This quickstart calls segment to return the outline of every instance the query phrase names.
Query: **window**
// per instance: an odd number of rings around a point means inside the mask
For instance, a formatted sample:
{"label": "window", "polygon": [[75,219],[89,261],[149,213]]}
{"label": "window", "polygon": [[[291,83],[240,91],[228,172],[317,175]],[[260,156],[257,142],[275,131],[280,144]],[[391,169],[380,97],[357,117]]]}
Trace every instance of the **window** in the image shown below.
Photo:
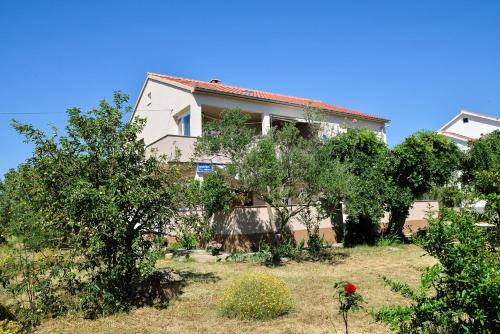
{"label": "window", "polygon": [[151,93],[150,91],[147,95],[147,106],[150,106],[152,101],[151,97]]}
{"label": "window", "polygon": [[469,121],[468,117],[465,117],[461,120],[463,120],[463,123],[468,123]]}
{"label": "window", "polygon": [[182,117],[182,135],[185,136],[190,136],[190,114],[188,114]]}

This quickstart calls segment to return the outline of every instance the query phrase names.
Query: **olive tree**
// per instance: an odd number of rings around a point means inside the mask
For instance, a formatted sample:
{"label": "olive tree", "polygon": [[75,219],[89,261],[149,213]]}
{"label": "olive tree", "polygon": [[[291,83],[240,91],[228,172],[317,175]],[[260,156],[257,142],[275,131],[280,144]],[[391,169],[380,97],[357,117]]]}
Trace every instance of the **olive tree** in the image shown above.
{"label": "olive tree", "polygon": [[[257,138],[245,124],[247,118],[238,110],[226,110],[222,112],[220,122],[212,122],[204,131],[204,136],[198,140],[197,149],[199,154],[224,156],[228,161],[228,181],[234,183],[242,190],[250,192],[259,199],[265,202],[268,208],[270,223],[274,232],[274,249],[278,246],[283,235],[288,230],[291,219],[303,211],[322,202],[328,203],[337,202],[348,192],[349,174],[343,164],[333,159],[319,163],[321,159],[318,148],[319,142],[316,135],[308,139],[301,137],[299,131],[292,123],[286,124],[280,129],[272,127],[268,133]],[[276,257],[278,252],[272,252]]]}

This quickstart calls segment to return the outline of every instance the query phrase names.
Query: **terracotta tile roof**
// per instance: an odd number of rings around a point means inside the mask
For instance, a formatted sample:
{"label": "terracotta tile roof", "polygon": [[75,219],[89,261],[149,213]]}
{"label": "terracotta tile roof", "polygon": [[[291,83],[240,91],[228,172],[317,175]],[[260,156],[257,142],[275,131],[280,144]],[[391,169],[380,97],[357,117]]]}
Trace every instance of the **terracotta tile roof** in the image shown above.
{"label": "terracotta tile roof", "polygon": [[453,136],[466,141],[471,141],[475,139],[464,135],[463,135],[453,132],[445,131],[441,131],[442,134],[447,135]]}
{"label": "terracotta tile roof", "polygon": [[148,73],[148,77],[152,78],[165,79],[191,88],[195,91],[204,91],[213,93],[226,94],[232,95],[244,98],[249,98],[262,100],[277,103],[287,104],[299,106],[308,106],[320,108],[325,110],[342,114],[347,114],[352,116],[356,116],[382,122],[386,122],[390,121],[387,119],[345,108],[325,103],[320,101],[279,94],[250,89],[231,86],[220,83],[214,83],[165,75],[153,73]]}

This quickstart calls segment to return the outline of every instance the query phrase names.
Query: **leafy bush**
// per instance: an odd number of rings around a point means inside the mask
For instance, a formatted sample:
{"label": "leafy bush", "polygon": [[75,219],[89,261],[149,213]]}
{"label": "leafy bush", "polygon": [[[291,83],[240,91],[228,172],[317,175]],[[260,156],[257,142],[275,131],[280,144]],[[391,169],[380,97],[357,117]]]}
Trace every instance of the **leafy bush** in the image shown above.
{"label": "leafy bush", "polygon": [[296,245],[295,244],[294,240],[290,238],[278,246],[278,252],[280,257],[282,257],[292,259],[296,258],[302,251],[300,244]]}
{"label": "leafy bush", "polygon": [[[308,251],[312,254],[318,254],[323,246],[324,238],[320,235],[319,231],[320,227],[320,220],[328,216],[327,212],[322,208],[320,206],[314,214],[310,208],[308,208],[301,212],[298,216],[299,221],[306,227],[308,237],[307,246]],[[303,244],[297,248],[300,250],[304,249],[303,248]],[[306,241],[302,240],[300,241],[304,243]]]}
{"label": "leafy bush", "polygon": [[402,242],[398,237],[393,235],[388,235],[390,236],[381,236],[375,240],[375,245],[380,247],[389,246],[401,245],[403,243]]}
{"label": "leafy bush", "polygon": [[428,268],[423,272],[419,289],[413,289],[405,283],[394,281],[386,277],[385,282],[391,289],[414,301],[410,306],[387,307],[375,312],[375,318],[401,333],[498,333],[500,329],[500,305],[497,300],[500,293],[500,258],[498,252],[498,239],[489,238],[490,231],[475,226],[474,214],[466,211],[456,212],[452,210],[443,210],[438,218],[430,221],[428,234],[419,241],[428,254],[438,259],[439,263]]}
{"label": "leafy bush", "polygon": [[20,334],[22,331],[22,327],[16,321],[10,320],[0,320],[0,334]]}
{"label": "leafy bush", "polygon": [[264,242],[260,242],[258,251],[255,253],[254,258],[259,262],[266,262],[271,260],[272,258],[272,246]]}
{"label": "leafy bush", "polygon": [[183,248],[189,250],[194,249],[198,246],[198,242],[197,238],[194,234],[190,233],[186,232],[188,233],[184,233],[178,238],[178,242],[182,249]]}
{"label": "leafy bush", "polygon": [[231,281],[224,290],[218,301],[218,306],[221,313],[226,316],[244,319],[271,319],[287,313],[293,309],[294,303],[290,290],[284,281],[274,276],[263,273],[246,273]]}
{"label": "leafy bush", "polygon": [[324,238],[318,234],[312,234],[311,236],[310,234],[308,241],[307,246],[308,251],[313,254],[318,254],[323,246]]}

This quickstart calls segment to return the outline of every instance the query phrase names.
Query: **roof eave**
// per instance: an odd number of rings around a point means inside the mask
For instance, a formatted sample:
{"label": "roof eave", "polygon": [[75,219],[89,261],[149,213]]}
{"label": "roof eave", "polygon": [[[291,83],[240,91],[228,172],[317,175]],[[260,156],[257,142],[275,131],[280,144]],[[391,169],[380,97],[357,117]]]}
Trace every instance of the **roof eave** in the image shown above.
{"label": "roof eave", "polygon": [[183,89],[192,93],[196,89],[193,87],[188,85],[182,84],[176,81],[168,79],[158,74],[150,72],[148,72],[147,78],[153,80],[154,80],[171,85],[175,87]]}
{"label": "roof eave", "polygon": [[[229,96],[239,98],[252,100],[272,103],[276,104],[285,105],[296,107],[304,108],[304,105],[287,102],[264,98],[244,95],[227,92],[218,91],[216,90],[199,87],[194,87],[193,93],[197,92],[206,93]],[[374,121],[385,124],[390,122],[390,119],[381,118],[374,116],[360,115],[355,113],[351,113],[343,111],[320,108],[322,110],[329,113],[333,113],[339,115],[344,116],[348,115],[362,119]]]}

